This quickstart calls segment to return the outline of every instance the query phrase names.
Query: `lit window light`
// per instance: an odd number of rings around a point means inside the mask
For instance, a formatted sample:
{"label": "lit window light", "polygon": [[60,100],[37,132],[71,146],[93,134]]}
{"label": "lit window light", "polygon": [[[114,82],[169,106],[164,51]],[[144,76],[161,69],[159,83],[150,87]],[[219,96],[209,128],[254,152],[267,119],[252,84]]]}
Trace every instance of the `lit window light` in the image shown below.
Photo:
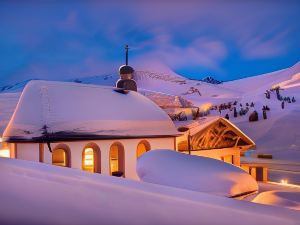
{"label": "lit window light", "polygon": [[8,149],[0,149],[0,157],[10,158],[10,150]]}
{"label": "lit window light", "polygon": [[284,179],[283,178],[280,182],[280,183],[285,185],[288,184],[288,180]]}

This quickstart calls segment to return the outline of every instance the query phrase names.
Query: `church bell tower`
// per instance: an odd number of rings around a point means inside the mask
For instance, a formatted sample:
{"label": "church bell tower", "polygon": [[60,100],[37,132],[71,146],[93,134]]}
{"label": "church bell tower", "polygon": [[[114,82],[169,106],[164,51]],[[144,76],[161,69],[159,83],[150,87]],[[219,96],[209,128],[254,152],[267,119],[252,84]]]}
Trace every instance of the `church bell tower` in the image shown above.
{"label": "church bell tower", "polygon": [[134,69],[130,66],[128,64],[128,52],[129,48],[128,45],[125,45],[125,65],[122,65],[119,69],[119,73],[120,77],[116,84],[117,89],[118,88],[121,88],[125,90],[137,91],[137,85],[133,78]]}

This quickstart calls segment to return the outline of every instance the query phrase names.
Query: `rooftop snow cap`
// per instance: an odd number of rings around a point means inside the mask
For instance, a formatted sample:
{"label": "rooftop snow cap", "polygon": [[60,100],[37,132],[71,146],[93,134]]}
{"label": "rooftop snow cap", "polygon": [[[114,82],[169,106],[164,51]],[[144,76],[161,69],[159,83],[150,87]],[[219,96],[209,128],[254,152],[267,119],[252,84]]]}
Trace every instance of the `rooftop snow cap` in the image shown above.
{"label": "rooftop snow cap", "polygon": [[25,87],[12,117],[4,132],[3,139],[9,142],[27,141],[30,142],[76,140],[88,140],[126,138],[161,137],[175,136],[178,134],[173,123],[166,113],[150,100],[137,92],[129,91],[124,94],[111,87],[62,82],[38,81],[31,81]]}
{"label": "rooftop snow cap", "polygon": [[131,74],[135,71],[134,70],[131,66],[126,65],[122,65],[121,67],[120,65],[119,72],[120,75],[125,74]]}

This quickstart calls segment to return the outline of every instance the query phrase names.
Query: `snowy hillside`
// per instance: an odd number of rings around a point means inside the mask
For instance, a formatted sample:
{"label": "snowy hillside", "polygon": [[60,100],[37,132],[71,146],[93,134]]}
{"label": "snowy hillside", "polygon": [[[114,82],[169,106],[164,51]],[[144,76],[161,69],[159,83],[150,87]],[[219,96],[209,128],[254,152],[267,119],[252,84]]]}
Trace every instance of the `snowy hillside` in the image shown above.
{"label": "snowy hillside", "polygon": [[[216,98],[217,97],[232,96],[238,93],[234,91],[226,88],[221,87],[201,81],[193,80],[188,79],[174,73],[162,73],[147,71],[136,71],[134,77],[137,83],[139,88],[174,95],[184,96],[191,99],[196,98],[200,96]],[[102,85],[109,86],[115,86],[116,82],[119,78],[119,76],[116,72],[115,74],[103,75],[91,76],[89,77],[75,78],[67,81],[79,83],[90,84]],[[0,87],[0,92],[20,92],[29,81],[27,80],[22,82],[10,85]]]}
{"label": "snowy hillside", "polygon": [[[234,98],[240,92],[226,88],[205,82],[203,81],[191,80],[174,73],[163,73],[147,71],[140,70],[135,72],[134,78],[137,83],[139,89],[143,89],[173,95],[181,96],[189,100],[207,98],[217,99],[219,98],[230,97]],[[114,86],[116,82],[119,78],[119,74],[110,74],[112,75],[94,76],[93,77],[77,78],[70,81],[89,84],[93,84]]]}
{"label": "snowy hillside", "polygon": [[[267,153],[272,154],[275,159],[288,160],[299,162],[300,160],[300,97],[300,63],[297,64],[287,69],[274,72],[262,75],[229,82],[223,84],[220,86],[240,91],[241,95],[236,109],[242,108],[238,105],[241,103],[245,109],[245,103],[254,103],[254,107],[250,109],[249,113],[244,116],[233,117],[233,112],[226,110],[222,111],[223,117],[227,112],[229,115],[231,120],[235,123],[253,139],[257,145],[257,153]],[[280,93],[283,97],[294,97],[297,102],[291,102],[285,101],[284,105],[284,109],[282,109],[282,101],[278,101],[275,91],[270,92],[270,99],[266,98],[265,91],[278,86],[281,88]],[[250,123],[248,121],[249,114],[254,110],[258,111],[259,121]],[[267,113],[267,119],[263,120],[262,109],[266,104],[270,109]]]}
{"label": "snowy hillside", "polygon": [[178,75],[161,74],[157,73],[153,73],[146,71],[138,71],[136,75],[136,79],[139,87],[150,90],[155,91],[161,92],[169,94],[183,96],[189,100],[208,98],[215,98],[234,97],[237,93],[236,91],[225,88],[204,82],[203,81],[191,80]]}
{"label": "snowy hillside", "polygon": [[[227,88],[234,89],[241,91],[243,93],[257,93],[264,92],[265,90],[282,82],[287,81],[292,79],[294,75],[300,73],[300,62],[298,62],[298,63],[289,68],[257,76],[250,77],[242,79],[223,83],[223,85],[222,86]],[[298,82],[300,81],[298,76]]]}
{"label": "snowy hillside", "polygon": [[293,225],[299,223],[300,215],[297,211],[284,208],[251,203],[187,190],[108,176],[90,173],[75,169],[59,167],[40,163],[12,159],[0,158],[0,196],[1,200],[0,209],[0,224],[28,224],[35,225],[70,224],[74,225],[81,224],[140,224],[212,224],[237,225],[241,223],[239,218],[243,218],[243,225],[263,224],[268,225]]}

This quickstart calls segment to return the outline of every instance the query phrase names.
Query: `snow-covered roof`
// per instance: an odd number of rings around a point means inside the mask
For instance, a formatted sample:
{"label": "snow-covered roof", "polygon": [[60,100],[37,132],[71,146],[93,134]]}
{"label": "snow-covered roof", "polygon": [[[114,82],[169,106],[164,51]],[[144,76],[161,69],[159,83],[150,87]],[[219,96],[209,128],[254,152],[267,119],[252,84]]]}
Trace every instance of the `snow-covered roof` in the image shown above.
{"label": "snow-covered roof", "polygon": [[138,91],[140,93],[150,99],[162,108],[164,109],[171,108],[181,108],[194,107],[193,104],[182,96],[167,94],[166,93],[153,91],[139,88]]}
{"label": "snow-covered roof", "polygon": [[138,159],[137,166],[137,174],[142,181],[152,183],[164,185],[191,190],[194,191],[203,192],[221,196],[232,197],[243,195],[258,191],[258,185],[254,178],[240,168],[228,163],[218,160],[206,157],[196,156],[185,154],[170,150],[156,150],[154,151],[150,151],[144,154]]}
{"label": "snow-covered roof", "polygon": [[18,100],[20,96],[20,93],[0,93],[0,137],[2,137],[2,133],[3,133],[5,129],[8,124],[11,117],[17,104]]}
{"label": "snow-covered roof", "polygon": [[13,142],[18,141],[39,141],[47,139],[53,141],[57,140],[90,139],[133,138],[136,137],[151,137],[176,136],[177,132],[173,123],[166,113],[150,100],[140,94],[130,91],[125,91],[111,87],[97,86],[63,82],[41,81],[31,81],[26,85],[12,117],[3,135],[4,140]]}
{"label": "snow-covered roof", "polygon": [[178,121],[174,121],[176,128],[183,127],[189,128],[190,132],[191,137],[192,136],[204,129],[206,128],[213,123],[214,123],[220,119],[221,119],[221,117],[215,116],[211,116],[207,117],[200,117],[199,119],[195,120]]}

